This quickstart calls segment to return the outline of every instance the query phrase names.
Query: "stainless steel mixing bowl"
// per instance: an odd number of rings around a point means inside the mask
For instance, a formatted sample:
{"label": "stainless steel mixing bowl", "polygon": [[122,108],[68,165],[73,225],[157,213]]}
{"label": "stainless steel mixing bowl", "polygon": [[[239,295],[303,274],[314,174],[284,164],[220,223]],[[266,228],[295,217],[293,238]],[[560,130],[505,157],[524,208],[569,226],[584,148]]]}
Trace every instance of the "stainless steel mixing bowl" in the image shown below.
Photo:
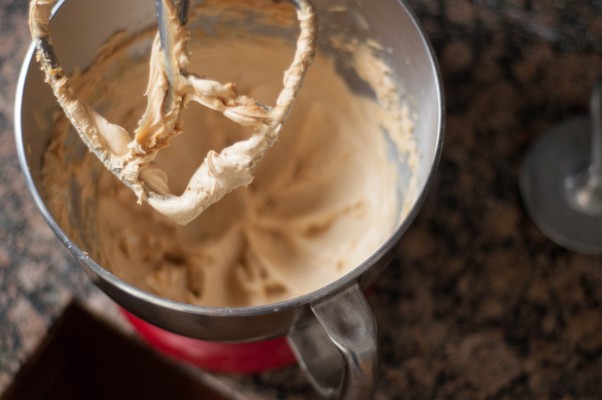
{"label": "stainless steel mixing bowl", "polygon": [[[341,57],[331,46],[330,37],[344,33],[345,37],[363,39],[372,38],[383,47],[383,55],[398,78],[406,100],[414,114],[418,116],[414,122],[419,154],[415,171],[418,187],[411,209],[394,232],[377,251],[345,276],[315,291],[281,303],[242,308],[216,308],[188,305],[164,299],[127,284],[111,273],[89,255],[95,253],[84,244],[94,240],[76,240],[65,233],[66,229],[59,225],[46,205],[41,175],[43,154],[50,140],[52,121],[58,106],[35,61],[33,44],[25,59],[18,86],[15,116],[17,148],[28,187],[38,207],[55,234],[76,258],[93,281],[117,303],[135,315],[161,328],[198,339],[224,341],[249,341],[287,335],[300,363],[320,393],[326,396],[365,399],[372,394],[377,357],[376,323],[362,292],[384,268],[394,253],[396,245],[416,215],[424,199],[441,151],[443,130],[443,100],[441,82],[436,61],[425,35],[407,6],[398,0],[315,0],[320,26],[320,49]],[[117,30],[136,32],[155,24],[154,2],[146,0],[72,0],[59,3],[51,22],[56,52],[67,73],[86,66],[94,59],[97,49]],[[364,90],[361,81],[350,71],[345,71],[341,61],[341,70],[355,90]]]}

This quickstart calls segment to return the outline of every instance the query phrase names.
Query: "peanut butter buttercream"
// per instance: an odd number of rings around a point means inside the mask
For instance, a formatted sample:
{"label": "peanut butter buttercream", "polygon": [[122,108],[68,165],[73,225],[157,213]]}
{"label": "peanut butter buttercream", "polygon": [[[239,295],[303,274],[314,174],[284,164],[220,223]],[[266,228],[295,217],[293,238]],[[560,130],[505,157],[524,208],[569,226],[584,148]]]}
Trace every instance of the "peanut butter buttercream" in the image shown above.
{"label": "peanut butter buttercream", "polygon": [[[189,68],[188,31],[181,23],[174,2],[159,0],[165,25],[165,38],[156,33],[150,54],[150,69],[146,94],[147,104],[137,125],[132,130],[100,113],[74,91],[69,78],[64,72],[54,52],[50,28],[50,10],[57,0],[32,0],[30,8],[30,29],[36,44],[38,58],[59,103],[89,150],[95,154],[107,168],[137,195],[138,203],[147,202],[157,211],[180,224],[187,224],[228,193],[252,182],[254,169],[277,139],[283,123],[290,112],[315,53],[316,17],[310,0],[296,0],[294,8],[289,5],[289,12],[295,10],[300,27],[295,51],[290,66],[285,66],[278,76],[283,74],[281,91],[263,104],[248,96],[240,94],[232,82],[224,83],[196,74]],[[158,152],[169,145],[169,141],[182,132],[181,123],[182,112],[189,102],[195,102],[218,112],[240,125],[251,129],[251,135],[230,144],[219,151],[209,150],[189,180],[186,190],[177,195],[170,191],[168,176],[155,161]],[[248,2],[246,9],[261,4],[273,13],[283,13],[282,7],[270,6],[270,2]],[[229,2],[224,2],[217,8],[222,10],[234,6]]]}
{"label": "peanut butter buttercream", "polygon": [[[213,205],[188,225],[179,225],[146,204],[138,205],[135,194],[114,177],[91,153],[79,151],[73,146],[75,135],[64,115],[58,118],[54,138],[45,156],[44,178],[49,207],[65,231],[99,263],[125,281],[163,297],[187,303],[211,306],[248,306],[278,302],[316,290],[346,274],[376,252],[404,218],[413,199],[411,183],[400,183],[400,159],[408,159],[416,152],[410,115],[400,102],[391,73],[368,45],[358,44],[357,57],[369,59],[351,61],[374,91],[375,97],[354,92],[340,74],[331,55],[318,52],[295,105],[277,141],[255,170],[255,180],[247,187],[238,188]],[[203,65],[207,74],[221,81],[237,81],[238,89],[261,102],[271,99],[279,92],[281,71],[285,69],[295,48],[286,39],[267,35],[241,35],[227,32],[190,41],[190,69]],[[130,130],[146,105],[144,96],[149,65],[144,59],[129,59],[126,42],[117,37],[105,49],[106,53],[84,73],[72,79],[74,89],[109,119]],[[249,132],[223,115],[193,103],[184,113],[183,126],[188,132],[172,139],[169,147],[161,151],[155,159],[160,172],[169,175],[170,190],[178,194],[186,190],[189,179],[207,152],[220,150],[249,136]],[[379,69],[359,67],[376,63]]]}

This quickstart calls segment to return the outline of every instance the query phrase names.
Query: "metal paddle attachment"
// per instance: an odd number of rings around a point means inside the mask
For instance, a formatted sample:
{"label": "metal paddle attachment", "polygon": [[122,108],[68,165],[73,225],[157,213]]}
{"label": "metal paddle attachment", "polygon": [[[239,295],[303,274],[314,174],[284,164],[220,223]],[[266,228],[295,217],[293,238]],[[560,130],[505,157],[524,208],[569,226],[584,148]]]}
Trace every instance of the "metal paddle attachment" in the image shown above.
{"label": "metal paddle attachment", "polygon": [[[185,48],[190,36],[186,28],[189,0],[156,0],[159,30],[152,47],[146,109],[134,132],[129,132],[122,127],[108,121],[74,93],[53,49],[49,24],[52,8],[57,0],[32,0],[30,7],[30,27],[36,46],[38,59],[59,103],[85,144],[105,166],[137,195],[139,203],[146,201],[159,212],[178,223],[185,224],[193,220],[208,207],[236,188],[251,184],[254,168],[275,141],[301,87],[306,72],[313,60],[315,52],[317,23],[311,0],[292,0],[300,27],[293,61],[284,74],[283,87],[273,106],[262,105],[251,98],[237,93],[235,85],[203,78],[188,71],[188,53]],[[181,132],[181,112],[190,100],[219,112],[240,125],[253,128],[250,137],[230,145],[220,152],[210,151],[192,176],[185,191],[179,196],[169,192],[165,172],[153,161],[160,150],[168,145],[170,139]]]}

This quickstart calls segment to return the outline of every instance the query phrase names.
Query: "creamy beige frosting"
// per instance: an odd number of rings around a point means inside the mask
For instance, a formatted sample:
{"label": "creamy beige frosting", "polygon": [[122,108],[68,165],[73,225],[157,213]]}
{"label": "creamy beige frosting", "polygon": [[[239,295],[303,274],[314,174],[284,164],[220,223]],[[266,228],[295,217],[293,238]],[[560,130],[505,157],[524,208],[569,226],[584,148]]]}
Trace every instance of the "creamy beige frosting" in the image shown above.
{"label": "creamy beige frosting", "polygon": [[[306,72],[315,54],[316,16],[309,0],[298,0],[296,8],[300,26],[300,32],[292,63],[284,68],[283,87],[274,97],[276,101],[273,107],[261,104],[249,96],[239,95],[235,85],[205,78],[189,71],[188,32],[180,23],[172,2],[161,0],[166,14],[166,36],[163,43],[157,33],[151,50],[149,78],[146,92],[147,106],[132,135],[120,124],[106,118],[79,97],[71,88],[71,83],[55,60],[44,60],[51,43],[48,27],[50,11],[56,0],[32,0],[30,10],[30,24],[33,37],[38,40],[38,53],[42,61],[42,67],[59,103],[89,149],[125,184],[136,193],[139,203],[146,201],[157,211],[180,224],[187,224],[228,193],[252,182],[254,168],[275,141],[300,89]],[[253,129],[250,137],[241,139],[219,151],[210,150],[190,179],[186,188],[180,195],[174,195],[170,190],[168,176],[155,161],[157,154],[174,137],[181,133],[181,112],[189,102],[195,102],[216,111],[242,126]],[[270,2],[263,2],[264,8]],[[231,6],[222,4],[220,8]],[[205,66],[199,65],[206,72]]]}
{"label": "creamy beige frosting", "polygon": [[[253,183],[228,194],[185,227],[175,223],[145,204],[137,206],[135,194],[124,186],[90,153],[77,158],[67,118],[59,117],[54,138],[46,154],[43,171],[48,205],[62,228],[107,269],[125,281],[163,297],[183,302],[209,306],[250,306],[286,300],[318,289],[342,276],[363,262],[379,248],[404,218],[414,198],[409,183],[400,197],[398,165],[394,156],[414,158],[415,146],[409,112],[400,102],[389,68],[366,46],[356,43],[355,69],[376,92],[376,100],[353,92],[338,73],[332,57],[318,53],[293,110],[273,148],[257,166]],[[207,74],[221,81],[237,81],[238,89],[261,102],[274,98],[280,89],[279,74],[287,65],[294,50],[286,40],[274,37],[244,37],[225,34],[218,39],[205,37],[191,41],[191,70],[203,65]],[[113,60],[113,64],[94,63],[89,71],[73,79],[74,89],[109,119],[129,129],[137,125],[137,117],[146,105],[143,97],[148,73],[148,62],[127,60],[125,46],[117,40],[101,58]],[[156,163],[170,178],[170,189],[177,193],[185,191],[189,178],[209,150],[218,151],[249,136],[249,132],[222,115],[192,103],[183,116],[183,129],[193,129],[195,133],[177,136],[156,158]]]}

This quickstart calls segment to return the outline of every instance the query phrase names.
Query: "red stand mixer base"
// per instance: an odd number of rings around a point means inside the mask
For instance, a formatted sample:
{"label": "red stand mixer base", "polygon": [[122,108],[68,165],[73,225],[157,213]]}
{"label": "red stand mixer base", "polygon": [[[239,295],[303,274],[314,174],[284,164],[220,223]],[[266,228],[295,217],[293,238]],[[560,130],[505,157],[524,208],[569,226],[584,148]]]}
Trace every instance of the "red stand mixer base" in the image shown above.
{"label": "red stand mixer base", "polygon": [[122,313],[135,329],[151,346],[168,355],[208,371],[232,373],[255,373],[296,363],[295,357],[289,347],[285,337],[280,337],[273,339],[255,342],[233,343],[204,341],[180,335],[161,329],[142,320],[121,308]]}

